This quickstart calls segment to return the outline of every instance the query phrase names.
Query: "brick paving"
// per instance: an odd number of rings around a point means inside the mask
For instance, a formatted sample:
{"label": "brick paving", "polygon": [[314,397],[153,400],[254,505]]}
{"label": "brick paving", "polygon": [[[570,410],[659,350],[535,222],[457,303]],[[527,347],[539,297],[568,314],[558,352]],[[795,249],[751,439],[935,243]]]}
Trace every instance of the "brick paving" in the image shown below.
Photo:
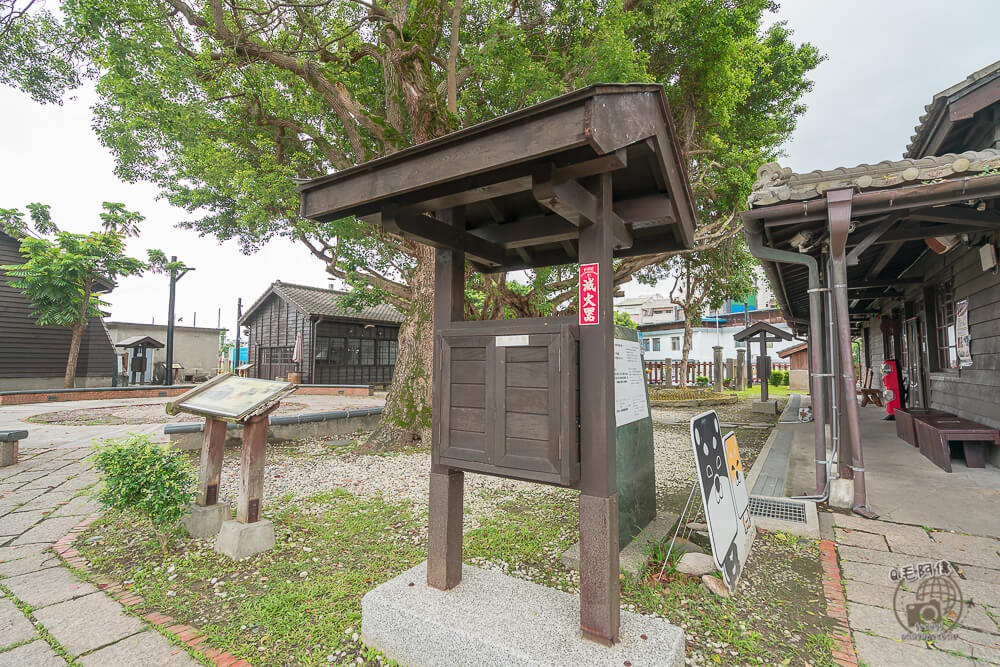
{"label": "brick paving", "polygon": [[[88,565],[70,544],[93,518],[100,505],[79,493],[98,480],[86,458],[87,448],[72,448],[23,450],[18,465],[0,469],[0,667],[67,665],[66,655],[79,664],[108,666],[145,664],[178,667],[199,664],[185,649],[172,643],[152,627],[158,623],[126,613],[125,608],[138,602],[140,598],[116,587],[82,581],[67,565],[83,569]],[[201,644],[194,635],[186,634],[179,639],[192,647]],[[232,656],[216,651],[212,657]],[[48,640],[38,630],[46,629]]]}
{"label": "brick paving", "polygon": [[[847,621],[852,632],[856,651],[856,662],[871,665],[967,665],[1000,664],[1000,540],[990,537],[974,536],[883,521],[872,521],[850,515],[834,514],[834,531],[844,587],[826,582],[828,600],[846,598]],[[890,569],[947,559],[958,571],[953,578],[962,593],[963,603],[958,625],[950,632],[957,637],[925,641],[919,638],[904,638],[910,631],[902,626],[894,609],[898,584],[890,579]],[[824,570],[839,565],[824,548],[823,555]],[[851,664],[848,656],[835,653],[838,664]],[[919,582],[913,582],[909,590],[918,590]],[[912,594],[903,592],[907,600],[914,599]]]}

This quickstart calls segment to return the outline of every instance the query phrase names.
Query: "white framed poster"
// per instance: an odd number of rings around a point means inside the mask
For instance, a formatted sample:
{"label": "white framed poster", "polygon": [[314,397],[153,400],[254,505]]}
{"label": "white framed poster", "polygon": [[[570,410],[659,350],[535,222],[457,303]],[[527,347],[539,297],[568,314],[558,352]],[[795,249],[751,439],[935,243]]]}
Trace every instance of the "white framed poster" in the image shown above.
{"label": "white framed poster", "polygon": [[960,368],[972,366],[971,348],[970,350],[971,341],[969,332],[968,313],[968,298],[956,303],[955,318],[956,350]]}
{"label": "white framed poster", "polygon": [[616,428],[649,417],[645,380],[640,344],[636,341],[625,340],[614,338],[614,403]]}

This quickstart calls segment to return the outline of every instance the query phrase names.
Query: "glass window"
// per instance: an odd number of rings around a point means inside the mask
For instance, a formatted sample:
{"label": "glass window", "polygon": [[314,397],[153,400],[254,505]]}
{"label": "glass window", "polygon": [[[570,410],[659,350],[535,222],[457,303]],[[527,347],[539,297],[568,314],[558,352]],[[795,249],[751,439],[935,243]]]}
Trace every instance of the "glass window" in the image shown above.
{"label": "glass window", "polygon": [[336,365],[343,365],[345,358],[345,338],[332,338],[330,344],[329,363]]}
{"label": "glass window", "polygon": [[653,338],[652,340],[651,338],[652,351],[660,351],[661,347],[660,338]]}
{"label": "glass window", "polygon": [[366,366],[371,366],[375,365],[375,341],[371,339],[361,339],[360,364]]}
{"label": "glass window", "polygon": [[937,286],[935,292],[936,327],[938,354],[938,364],[940,369],[952,369],[958,367],[954,298],[952,283],[948,281]]}
{"label": "glass window", "polygon": [[680,340],[680,336],[671,337],[671,351],[678,351],[681,349]]}
{"label": "glass window", "polygon": [[360,339],[354,338],[348,338],[346,341],[346,354],[345,365],[358,365],[360,358]]}
{"label": "glass window", "polygon": [[643,343],[642,347],[644,351],[650,351],[650,339],[648,338],[643,338]]}
{"label": "glass window", "polygon": [[383,366],[394,365],[397,352],[396,353],[397,343],[398,342],[389,340],[380,340],[377,348],[378,354],[377,365]]}
{"label": "glass window", "polygon": [[315,359],[318,361],[327,361],[329,358],[330,337],[317,337]]}

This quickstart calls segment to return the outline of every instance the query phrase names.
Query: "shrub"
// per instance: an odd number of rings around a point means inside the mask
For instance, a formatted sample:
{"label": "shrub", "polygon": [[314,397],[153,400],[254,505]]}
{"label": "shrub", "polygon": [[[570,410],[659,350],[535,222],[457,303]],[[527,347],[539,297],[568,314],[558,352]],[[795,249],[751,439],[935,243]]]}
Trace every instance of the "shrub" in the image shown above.
{"label": "shrub", "polygon": [[96,494],[99,501],[106,507],[137,512],[149,521],[160,544],[161,550],[165,551],[172,531],[194,497],[195,476],[183,459],[167,447],[152,441],[149,435],[129,434],[125,438],[104,440],[95,445],[94,466],[103,473],[103,483]]}
{"label": "shrub", "polygon": [[772,371],[770,374],[769,384],[772,386],[779,386],[782,381],[782,371]]}
{"label": "shrub", "polygon": [[782,374],[782,379],[781,383],[784,387],[789,385],[790,377],[790,372],[788,371],[783,371]]}
{"label": "shrub", "polygon": [[703,387],[708,386],[709,382],[709,378],[706,376],[697,376],[696,381],[696,386]]}

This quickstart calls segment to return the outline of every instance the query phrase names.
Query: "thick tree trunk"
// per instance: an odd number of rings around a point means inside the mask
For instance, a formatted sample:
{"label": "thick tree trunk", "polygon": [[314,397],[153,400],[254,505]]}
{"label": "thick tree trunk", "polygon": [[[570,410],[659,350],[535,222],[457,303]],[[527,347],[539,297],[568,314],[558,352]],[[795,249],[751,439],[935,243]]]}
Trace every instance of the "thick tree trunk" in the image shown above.
{"label": "thick tree trunk", "polygon": [[382,451],[397,449],[422,442],[429,443],[431,416],[431,386],[433,363],[433,317],[434,249],[424,245],[417,245],[417,263],[409,282],[412,293],[411,306],[399,331],[399,352],[381,420],[365,445],[367,450]]}
{"label": "thick tree trunk", "polygon": [[75,382],[76,370],[82,338],[87,323],[72,325],[71,330],[72,334],[68,360],[65,372],[64,383],[64,388],[73,388]]}
{"label": "thick tree trunk", "polygon": [[682,348],[681,372],[680,387],[688,387],[687,381],[693,329],[691,319],[687,317],[687,313],[685,310],[684,330]]}

